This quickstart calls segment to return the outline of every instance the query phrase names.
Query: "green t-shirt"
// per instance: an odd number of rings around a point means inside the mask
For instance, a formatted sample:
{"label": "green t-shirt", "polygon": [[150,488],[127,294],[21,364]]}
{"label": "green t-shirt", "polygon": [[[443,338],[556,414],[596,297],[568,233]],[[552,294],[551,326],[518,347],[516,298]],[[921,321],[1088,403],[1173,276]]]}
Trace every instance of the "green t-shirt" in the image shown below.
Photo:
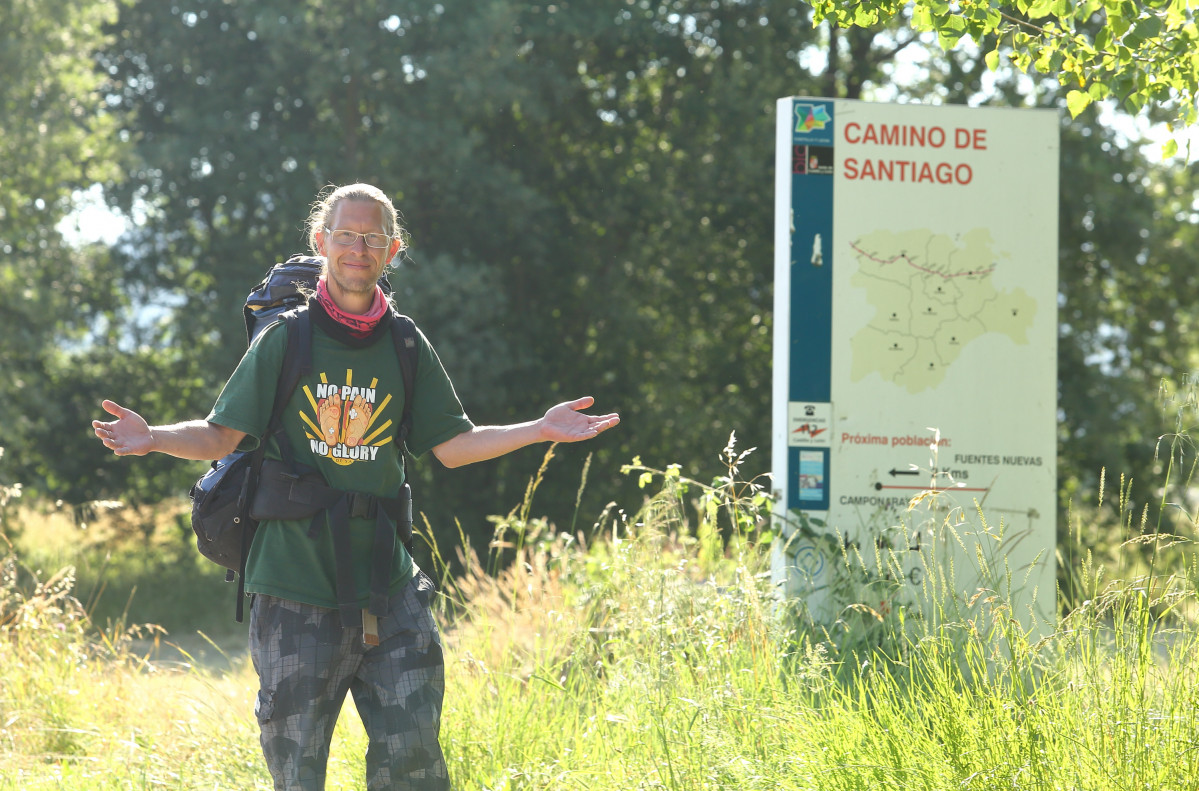
{"label": "green t-shirt", "polygon": [[[310,376],[300,381],[281,418],[297,464],[319,470],[332,488],[394,498],[403,482],[403,469],[394,434],[404,405],[402,376],[389,331],[381,332],[375,342],[364,348],[352,348],[329,336],[313,322],[313,368]],[[264,521],[256,532],[247,561],[246,590],[324,607],[337,607],[336,576],[331,530],[325,527],[313,538],[308,537],[309,520],[297,521]],[[207,420],[246,433],[239,450],[255,449],[267,429],[288,336],[279,322],[265,330],[249,348],[219,396]],[[406,445],[416,457],[472,427],[434,349],[418,330],[419,349],[412,410],[413,423]],[[351,561],[359,607],[368,603],[375,520],[371,518],[350,519]],[[397,540],[389,589],[396,592],[412,578],[412,559]],[[273,441],[266,448],[267,458],[281,458]]]}

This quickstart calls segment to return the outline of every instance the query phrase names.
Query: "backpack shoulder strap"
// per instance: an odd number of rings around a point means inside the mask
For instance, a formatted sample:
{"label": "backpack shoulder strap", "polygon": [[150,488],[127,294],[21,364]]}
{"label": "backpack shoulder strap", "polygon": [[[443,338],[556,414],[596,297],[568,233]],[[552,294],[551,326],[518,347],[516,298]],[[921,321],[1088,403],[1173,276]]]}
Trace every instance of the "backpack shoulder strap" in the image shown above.
{"label": "backpack shoulder strap", "polygon": [[[282,416],[287,403],[303,375],[312,369],[311,324],[306,305],[286,312],[280,315],[287,336],[283,361],[270,416],[266,430],[258,447],[251,457],[251,466],[242,496],[245,510],[243,516],[248,517],[249,505],[253,500],[257,488],[268,440],[275,434],[282,457],[288,465],[292,465],[293,455],[291,445],[282,426]],[[235,621],[241,623],[244,617],[245,585],[246,566],[253,530],[247,529],[242,531],[242,542],[238,574],[238,586],[235,609]]]}
{"label": "backpack shoulder strap", "polygon": [[415,383],[419,352],[416,326],[412,319],[402,314],[396,313],[391,324],[391,336],[400,365],[404,389],[404,404],[399,426],[397,430],[397,440],[400,444],[401,452],[405,451],[405,443],[412,426],[412,408],[415,391]]}
{"label": "backpack shoulder strap", "polygon": [[302,378],[312,371],[312,342],[311,319],[306,305],[280,314],[287,337],[285,351],[267,432],[263,439],[264,446],[267,436],[276,434],[280,450],[285,462],[292,464],[292,448],[282,428],[283,411]]}

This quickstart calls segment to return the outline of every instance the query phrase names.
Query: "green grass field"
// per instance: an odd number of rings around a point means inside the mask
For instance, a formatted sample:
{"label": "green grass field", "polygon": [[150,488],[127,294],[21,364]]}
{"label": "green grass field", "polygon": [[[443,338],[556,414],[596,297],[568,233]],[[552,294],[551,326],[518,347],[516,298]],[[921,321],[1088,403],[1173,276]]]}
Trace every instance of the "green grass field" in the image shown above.
{"label": "green grass field", "polygon": [[[923,601],[885,613],[853,607],[827,632],[772,596],[762,492],[726,474],[709,487],[682,480],[677,471],[636,468],[651,495],[640,509],[610,508],[588,529],[569,536],[532,514],[531,499],[497,522],[497,543],[516,560],[500,571],[466,551],[439,604],[447,655],[448,690],[442,737],[455,789],[505,789],[1056,789],[1086,791],[1199,788],[1199,632],[1191,620],[1196,601],[1189,535],[1153,542],[1126,519],[1127,543],[1091,553],[1087,518],[1075,517],[1072,545],[1059,552],[1072,580],[1058,624],[1030,638],[999,586],[960,602]],[[4,561],[0,598],[0,789],[267,789],[251,708],[256,684],[231,618],[232,589],[181,544],[174,519],[163,519],[162,535],[115,550],[94,525],[86,531],[44,516],[35,542],[27,518]],[[364,735],[350,705],[335,737],[328,788],[362,788]],[[132,627],[156,607],[168,632]],[[180,633],[187,616],[218,634]],[[924,596],[951,597],[953,586],[929,585]],[[961,617],[918,618],[929,611]]]}

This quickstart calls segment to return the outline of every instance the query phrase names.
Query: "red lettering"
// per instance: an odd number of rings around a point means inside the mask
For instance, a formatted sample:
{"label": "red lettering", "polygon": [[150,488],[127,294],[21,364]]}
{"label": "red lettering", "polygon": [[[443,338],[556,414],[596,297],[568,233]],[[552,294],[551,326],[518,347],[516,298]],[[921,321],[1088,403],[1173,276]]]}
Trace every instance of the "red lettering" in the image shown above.
{"label": "red lettering", "polygon": [[851,157],[843,160],[840,173],[848,180],[881,181],[908,183],[923,183],[947,185],[951,184],[968,185],[973,181],[973,172],[971,166],[966,163],[934,162],[920,162],[911,160],[866,158],[861,160]]}
{"label": "red lettering", "polygon": [[[870,144],[884,146],[922,147],[941,148],[947,145],[950,136],[944,128],[936,126],[932,127],[898,124],[879,124],[867,123],[863,126],[860,122],[853,121],[845,124],[843,134],[844,141],[851,144]],[[970,130],[956,128],[954,141],[957,148],[969,147],[971,141]]]}
{"label": "red lettering", "polygon": [[954,142],[955,148],[961,149],[968,148],[972,148],[976,150],[986,150],[986,130],[977,128],[973,129],[957,128],[954,134]]}

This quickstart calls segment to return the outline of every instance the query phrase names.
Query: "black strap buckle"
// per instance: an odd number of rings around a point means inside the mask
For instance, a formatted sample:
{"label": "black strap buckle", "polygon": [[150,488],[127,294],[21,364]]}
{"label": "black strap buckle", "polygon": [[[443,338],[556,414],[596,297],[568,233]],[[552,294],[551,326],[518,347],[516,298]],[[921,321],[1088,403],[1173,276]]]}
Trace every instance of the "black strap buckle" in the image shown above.
{"label": "black strap buckle", "polygon": [[354,518],[374,518],[377,512],[377,499],[372,495],[353,492],[347,493],[350,516]]}

